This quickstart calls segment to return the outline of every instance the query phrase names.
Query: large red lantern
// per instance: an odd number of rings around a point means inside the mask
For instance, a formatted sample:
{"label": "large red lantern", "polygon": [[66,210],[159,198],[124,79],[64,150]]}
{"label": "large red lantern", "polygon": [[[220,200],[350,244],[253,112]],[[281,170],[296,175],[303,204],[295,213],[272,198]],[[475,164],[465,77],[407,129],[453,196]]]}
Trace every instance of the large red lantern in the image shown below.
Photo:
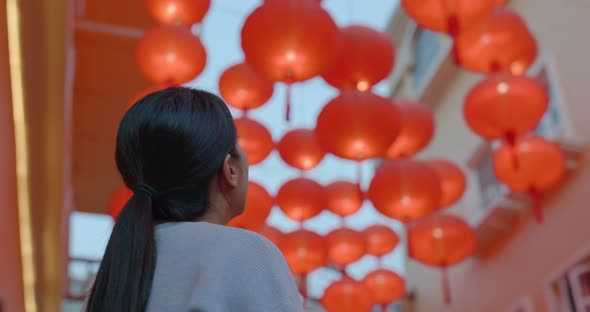
{"label": "large red lantern", "polygon": [[297,178],[284,184],[279,190],[276,197],[276,201],[280,208],[285,214],[286,216],[295,221],[304,221],[317,215],[325,208],[326,200],[326,196],[323,187],[313,180],[302,178]]}
{"label": "large red lantern", "polygon": [[455,51],[456,60],[459,65],[473,71],[482,73],[507,72],[517,75],[523,74],[535,60],[537,53],[536,40],[529,30],[526,24],[518,14],[504,7],[497,7],[488,17],[476,26],[463,32],[456,38]]}
{"label": "large red lantern", "polygon": [[133,192],[124,185],[122,185],[115,190],[111,196],[108,202],[107,209],[107,213],[115,220],[116,220],[121,211],[126,204],[133,195]]}
{"label": "large red lantern", "polygon": [[402,160],[387,161],[380,166],[376,171],[368,191],[368,196],[377,210],[385,216],[405,222],[413,221],[426,216],[438,208],[440,203],[441,192],[440,181],[436,171],[423,162],[407,159]]}
{"label": "large red lantern", "polygon": [[320,301],[323,307],[329,312],[370,312],[375,302],[371,290],[364,284],[354,280],[345,275],[342,279],[333,283],[327,287]]}
{"label": "large red lantern", "polygon": [[313,232],[305,230],[299,230],[285,234],[280,238],[277,244],[284,256],[292,272],[295,274],[305,275],[325,265],[327,261],[327,242],[324,238]]}
{"label": "large red lantern", "polygon": [[374,300],[377,304],[381,304],[384,309],[388,305],[402,298],[405,293],[405,281],[396,273],[386,269],[377,269],[377,270],[370,272],[362,281],[372,292]]}
{"label": "large red lantern", "polygon": [[238,109],[247,110],[258,108],[264,104],[272,97],[274,90],[274,83],[262,76],[252,69],[249,65],[244,63],[231,66],[223,72],[219,79],[219,86],[220,94],[229,105]]}
{"label": "large red lantern", "polygon": [[446,275],[446,268],[453,265],[461,262],[474,254],[477,246],[477,238],[475,232],[466,222],[459,218],[452,216],[439,214],[427,218],[411,226],[408,233],[409,251],[411,257],[424,264],[432,266],[439,267],[443,270],[443,287],[445,303],[450,303],[450,289],[448,279]]}
{"label": "large red lantern", "polygon": [[354,214],[361,208],[364,198],[364,196],[358,184],[346,181],[338,181],[330,184],[325,187],[325,190],[327,198],[327,209],[333,213],[341,217],[345,217]]}
{"label": "large red lantern", "polygon": [[448,33],[453,37],[470,27],[481,21],[492,9],[496,4],[496,0],[456,0],[452,1],[444,0],[402,0],[402,4],[407,14],[413,18],[421,26],[435,31]]}
{"label": "large red lantern", "polygon": [[439,176],[442,191],[440,203],[440,208],[447,207],[455,203],[463,196],[466,186],[466,179],[462,170],[455,164],[447,160],[439,159],[436,159],[425,162],[436,171]]}
{"label": "large red lantern", "polygon": [[530,78],[505,74],[496,74],[488,77],[474,86],[469,92],[466,98],[464,108],[464,115],[468,125],[474,132],[486,139],[503,139],[513,143],[516,138],[536,128],[547,108],[549,99],[546,89],[542,84]]}
{"label": "large red lantern", "polygon": [[309,79],[322,73],[333,63],[340,44],[340,34],[337,26],[330,16],[316,0],[266,0],[263,4],[252,12],[245,21],[241,33],[241,44],[246,60],[254,69],[273,81],[282,81],[287,83],[287,106],[286,115],[289,120],[290,102],[290,84]]}
{"label": "large red lantern", "polygon": [[391,252],[395,249],[399,242],[399,238],[397,234],[390,228],[384,225],[374,225],[365,229],[363,233],[367,242],[367,253],[377,257],[382,257]]}
{"label": "large red lantern", "polygon": [[355,90],[343,90],[338,96],[330,101],[322,110],[317,118],[316,133],[320,142],[326,150],[339,157],[358,161],[383,156],[394,141],[398,134],[400,128],[401,118],[398,110],[389,99],[377,95],[370,92],[362,92]]}
{"label": "large red lantern", "polygon": [[386,78],[393,69],[395,54],[394,45],[390,35],[375,30],[369,27],[356,25],[346,27],[341,30],[342,42],[339,55],[336,59],[336,62],[326,71],[322,75],[325,81],[331,85],[339,89],[346,89],[353,88],[362,91],[366,91],[379,82]]}
{"label": "large red lantern", "polygon": [[309,170],[314,168],[324,157],[326,153],[323,147],[319,143],[315,133],[313,130],[305,129],[295,129],[285,134],[281,140],[277,145],[277,149],[281,157],[288,165],[301,170]]}
{"label": "large red lantern", "polygon": [[412,156],[429,144],[434,134],[435,127],[434,124],[434,118],[431,109],[422,103],[408,100],[396,100],[397,107],[401,115],[401,129],[396,139],[387,151],[386,156],[391,159],[395,158]]}
{"label": "large red lantern", "polygon": [[554,143],[537,136],[523,137],[513,146],[505,144],[495,151],[493,159],[494,171],[499,180],[507,185],[513,190],[519,192],[525,192],[530,194],[534,201],[534,210],[536,217],[539,222],[543,221],[543,216],[540,204],[539,193],[552,189],[561,181],[565,174],[565,157],[563,152],[559,146]]}
{"label": "large red lantern", "polygon": [[249,180],[248,191],[246,201],[245,208],[241,215],[230,221],[228,225],[252,230],[256,230],[263,226],[266,220],[269,215],[274,202],[270,194],[260,185]]}
{"label": "large red lantern", "polygon": [[274,142],[272,141],[272,137],[269,131],[263,125],[256,121],[243,116],[234,120],[237,131],[238,141],[248,158],[248,161],[250,165],[256,164],[262,162],[270,153],[274,147]]}
{"label": "large red lantern", "polygon": [[339,266],[346,266],[362,258],[365,254],[367,249],[367,244],[364,236],[360,232],[347,228],[339,228],[329,233],[326,237],[328,244],[328,257],[331,262]]}
{"label": "large red lantern", "polygon": [[158,23],[168,25],[180,25],[190,26],[197,23],[200,23],[209,9],[211,0],[145,0],[147,8],[150,13]]}
{"label": "large red lantern", "polygon": [[199,38],[191,33],[190,28],[179,26],[160,26],[147,31],[137,44],[136,53],[137,64],[145,77],[155,84],[182,84],[190,81],[196,78],[204,69],[206,62],[206,51]]}

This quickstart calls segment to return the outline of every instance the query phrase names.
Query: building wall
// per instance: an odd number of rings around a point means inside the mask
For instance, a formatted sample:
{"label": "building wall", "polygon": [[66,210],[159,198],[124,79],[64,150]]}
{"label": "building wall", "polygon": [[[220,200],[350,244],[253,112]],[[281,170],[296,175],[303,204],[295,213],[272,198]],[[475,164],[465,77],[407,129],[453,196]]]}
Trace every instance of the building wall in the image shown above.
{"label": "building wall", "polygon": [[[572,172],[558,190],[545,196],[544,206],[546,218],[544,224],[537,224],[529,214],[511,236],[491,257],[469,260],[449,270],[454,301],[450,307],[443,307],[439,272],[411,261],[408,265],[408,277],[409,289],[415,291],[414,310],[420,312],[440,311],[493,312],[505,311],[526,296],[530,296],[534,311],[550,311],[545,296],[548,281],[579,254],[590,246],[590,207],[586,206],[590,199],[590,163],[582,158],[576,170]],[[590,45],[587,40],[590,23],[586,16],[590,10],[590,3],[586,0],[570,0],[557,2],[552,0],[514,0],[509,4],[524,17],[537,38],[542,52],[548,54],[553,59],[560,86],[564,104],[569,112],[569,121],[576,136],[586,142],[590,142],[590,106],[588,92],[588,75],[590,71]],[[423,100],[433,106],[437,122],[437,131],[433,142],[421,157],[440,156],[449,158],[465,166],[467,160],[478,146],[480,140],[470,133],[463,119],[462,108],[463,98],[470,86],[477,80],[478,76],[456,69],[447,60],[424,93]],[[480,207],[476,182],[472,172],[468,171],[470,186],[465,198],[449,212],[462,215],[469,221]],[[587,143],[582,154],[590,153]]]}
{"label": "building wall", "polygon": [[15,150],[13,126],[11,93],[8,60],[6,10],[5,0],[0,2],[0,174],[0,277],[0,301],[2,305],[3,311],[24,311],[24,303],[19,239],[18,222],[18,211],[16,191]]}

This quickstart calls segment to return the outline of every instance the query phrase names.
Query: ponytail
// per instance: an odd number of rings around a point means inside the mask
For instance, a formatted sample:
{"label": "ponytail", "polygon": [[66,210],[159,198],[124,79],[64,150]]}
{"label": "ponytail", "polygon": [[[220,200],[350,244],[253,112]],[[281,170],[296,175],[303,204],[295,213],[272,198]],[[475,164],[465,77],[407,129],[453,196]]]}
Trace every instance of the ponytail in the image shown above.
{"label": "ponytail", "polygon": [[134,194],[122,210],[118,217],[110,237],[93,286],[91,290],[85,312],[142,312],[146,310],[155,269],[156,257],[153,223],[153,202],[156,195],[153,189],[144,185],[140,185],[135,190]]}

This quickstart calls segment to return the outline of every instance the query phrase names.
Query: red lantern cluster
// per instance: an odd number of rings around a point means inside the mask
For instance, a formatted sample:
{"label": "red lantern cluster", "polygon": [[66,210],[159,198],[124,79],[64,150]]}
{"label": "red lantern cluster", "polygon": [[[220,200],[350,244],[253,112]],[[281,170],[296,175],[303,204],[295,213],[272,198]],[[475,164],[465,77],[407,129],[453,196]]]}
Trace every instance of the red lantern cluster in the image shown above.
{"label": "red lantern cluster", "polygon": [[228,225],[252,230],[258,230],[264,225],[274,203],[274,201],[270,194],[259,184],[250,181],[249,184],[245,207],[241,215],[231,220]]}

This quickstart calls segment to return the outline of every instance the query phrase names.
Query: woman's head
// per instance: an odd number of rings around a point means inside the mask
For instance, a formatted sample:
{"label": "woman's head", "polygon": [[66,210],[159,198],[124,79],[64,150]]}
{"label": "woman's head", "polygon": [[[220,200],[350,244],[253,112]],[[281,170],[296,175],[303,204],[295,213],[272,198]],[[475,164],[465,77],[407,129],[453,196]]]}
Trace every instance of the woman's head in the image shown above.
{"label": "woman's head", "polygon": [[231,114],[222,99],[207,92],[185,88],[177,87],[156,92],[144,97],[129,109],[121,122],[117,138],[116,157],[117,166],[127,186],[135,192],[118,216],[88,300],[86,311],[134,312],[145,311],[151,288],[156,259],[153,225],[155,221],[193,221],[200,220],[224,223],[243,211],[247,189],[248,171],[246,155],[237,144],[236,131]]}
{"label": "woman's head", "polygon": [[247,188],[248,169],[246,157],[236,142],[236,132],[232,117],[224,102],[218,97],[210,93],[193,89],[177,87],[163,90],[148,95],[131,107],[121,122],[117,138],[116,159],[118,168],[127,186],[133,190],[140,185],[146,185],[155,190],[153,206],[153,215],[156,220],[177,221],[192,221],[211,213],[227,215],[217,217],[231,218],[243,210]]}

